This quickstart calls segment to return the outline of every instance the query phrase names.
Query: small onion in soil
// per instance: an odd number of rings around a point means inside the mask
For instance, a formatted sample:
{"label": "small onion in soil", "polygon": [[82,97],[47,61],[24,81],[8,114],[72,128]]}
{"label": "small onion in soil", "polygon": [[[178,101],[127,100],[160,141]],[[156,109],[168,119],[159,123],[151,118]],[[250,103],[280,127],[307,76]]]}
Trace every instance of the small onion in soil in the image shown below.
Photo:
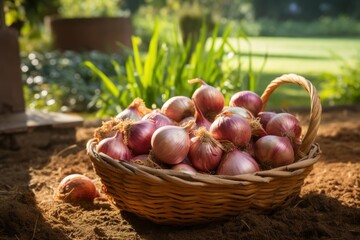
{"label": "small onion in soil", "polygon": [[55,196],[57,199],[72,203],[91,202],[96,198],[100,196],[100,195],[96,188],[91,179],[84,175],[78,174],[71,174],[62,179],[56,191]]}

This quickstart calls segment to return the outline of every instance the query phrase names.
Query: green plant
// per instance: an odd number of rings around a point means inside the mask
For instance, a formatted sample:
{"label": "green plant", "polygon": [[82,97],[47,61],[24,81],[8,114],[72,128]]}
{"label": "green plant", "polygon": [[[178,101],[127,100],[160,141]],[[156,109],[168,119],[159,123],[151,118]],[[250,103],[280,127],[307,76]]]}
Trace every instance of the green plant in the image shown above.
{"label": "green plant", "polygon": [[22,60],[21,68],[23,73],[24,85],[24,94],[27,108],[39,109],[51,111],[75,112],[89,112],[97,110],[96,106],[90,104],[94,96],[99,90],[101,84],[98,80],[94,78],[93,72],[83,66],[84,60],[90,60],[96,64],[102,71],[108,74],[113,74],[114,70],[109,59],[115,59],[121,61],[120,56],[115,54],[106,54],[93,51],[94,52],[83,53],[67,52],[61,53],[56,51],[45,53],[32,53],[22,56]]}
{"label": "green plant", "polygon": [[349,60],[339,57],[341,61],[341,73],[336,75],[332,74],[323,74],[323,83],[321,86],[321,97],[324,102],[330,105],[341,104],[355,104],[360,102],[360,51],[353,59],[350,64]]}
{"label": "green plant", "polygon": [[59,12],[62,17],[89,17],[110,16],[114,16],[118,15],[121,11],[119,7],[121,0],[114,0],[110,1],[102,0],[60,0],[60,5]]}
{"label": "green plant", "polygon": [[[174,38],[179,40],[173,44],[160,41],[159,36],[160,29],[156,23],[146,56],[142,56],[139,50],[140,39],[136,37],[132,37],[133,49],[133,53],[127,60],[125,64],[125,70],[124,72],[118,63],[113,62],[116,72],[115,76],[107,75],[97,68],[93,62],[88,61],[84,64],[91,69],[103,81],[102,90],[97,97],[95,101],[100,107],[99,115],[114,115],[122,109],[128,106],[134,98],[139,97],[143,99],[148,106],[153,108],[160,107],[168,99],[173,96],[180,95],[190,96],[198,86],[189,84],[187,80],[198,77],[204,80],[209,84],[214,86],[220,88],[228,100],[231,94],[242,89],[249,89],[254,91],[256,78],[251,63],[251,50],[245,61],[249,61],[249,70],[247,73],[243,71],[243,57],[239,46],[235,47],[229,40],[229,36],[232,30],[231,24],[227,27],[220,39],[217,38],[218,32],[218,26],[215,26],[211,38],[207,38],[206,28],[202,28],[200,36],[194,51],[190,51],[190,43],[183,45],[179,37]],[[245,35],[239,33],[237,44],[242,38],[248,41]],[[173,33],[177,36],[177,30]]]}

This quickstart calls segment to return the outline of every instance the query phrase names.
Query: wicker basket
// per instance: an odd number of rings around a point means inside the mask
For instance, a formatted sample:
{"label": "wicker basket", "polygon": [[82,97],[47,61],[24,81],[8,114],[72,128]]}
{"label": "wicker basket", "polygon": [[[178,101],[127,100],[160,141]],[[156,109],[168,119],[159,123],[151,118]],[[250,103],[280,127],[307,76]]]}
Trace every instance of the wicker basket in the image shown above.
{"label": "wicker basket", "polygon": [[97,153],[95,149],[96,143],[94,139],[90,140],[87,145],[87,150],[97,175],[101,178],[102,183],[106,186],[107,195],[118,208],[148,219],[156,223],[167,224],[189,224],[200,223],[222,219],[249,211],[266,211],[283,205],[290,198],[299,194],[303,181],[312,169],[313,165],[320,157],[320,150],[318,145],[313,143],[319,127],[321,114],[321,106],[317,92],[313,85],[307,80],[300,76],[293,74],[289,74],[280,77],[272,81],[266,89],[261,97],[264,103],[264,108],[272,92],[280,85],[286,83],[295,83],[302,86],[309,94],[311,99],[310,118],[308,129],[304,137],[300,150],[301,158],[293,164],[269,170],[254,173],[235,176],[223,176],[200,174],[192,175],[172,170],[152,168],[134,164],[124,161],[116,161],[101,153]]}

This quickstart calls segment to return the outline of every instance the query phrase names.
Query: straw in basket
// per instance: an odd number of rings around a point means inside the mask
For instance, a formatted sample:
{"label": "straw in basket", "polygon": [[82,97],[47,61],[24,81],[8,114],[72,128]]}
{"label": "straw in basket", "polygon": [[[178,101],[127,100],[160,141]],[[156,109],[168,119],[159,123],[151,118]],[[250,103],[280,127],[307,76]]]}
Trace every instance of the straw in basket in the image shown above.
{"label": "straw in basket", "polygon": [[107,190],[107,194],[114,204],[120,209],[134,213],[139,216],[160,224],[193,224],[222,219],[249,211],[266,211],[281,206],[290,198],[299,194],[305,178],[311,171],[314,163],[319,159],[321,151],[318,145],[314,143],[320,123],[321,113],[321,106],[318,94],[311,82],[298,75],[290,74],[278,77],[269,84],[261,97],[264,104],[263,111],[272,92],[279,86],[287,83],[301,85],[310,95],[310,109],[309,124],[300,147],[300,159],[289,165],[255,173],[232,176],[198,174],[192,175],[168,169],[157,169],[128,162],[115,160],[104,154],[96,152],[96,141],[92,138],[87,145],[87,150],[96,173],[101,179]]}

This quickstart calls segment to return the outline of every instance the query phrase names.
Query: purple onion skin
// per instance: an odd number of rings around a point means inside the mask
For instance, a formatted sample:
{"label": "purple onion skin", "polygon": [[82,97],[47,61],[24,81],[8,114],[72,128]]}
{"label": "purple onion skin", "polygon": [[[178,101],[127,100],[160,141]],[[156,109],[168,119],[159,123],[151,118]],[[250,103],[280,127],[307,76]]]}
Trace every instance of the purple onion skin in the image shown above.
{"label": "purple onion skin", "polygon": [[191,138],[191,142],[189,151],[188,156],[192,164],[196,169],[201,171],[208,172],[212,171],[217,168],[221,160],[222,154],[223,152],[221,148],[215,144],[211,142],[203,142],[201,141],[201,137],[195,137]]}
{"label": "purple onion skin", "polygon": [[254,146],[255,154],[257,160],[265,169],[272,168],[283,166],[293,163],[295,159],[294,152],[293,148],[290,141],[287,137],[282,137],[271,135],[267,135],[257,140]]}
{"label": "purple onion skin", "polygon": [[224,155],[224,157],[220,163],[217,169],[216,174],[219,175],[230,175],[232,176],[244,174],[248,174],[253,173],[260,170],[258,163],[251,157],[248,153],[234,149],[234,150]]}
{"label": "purple onion skin", "polygon": [[271,118],[266,127],[266,132],[270,135],[281,136],[285,136],[289,138],[294,146],[299,143],[301,142],[301,134],[302,130],[301,125],[298,119],[293,115],[289,113],[278,113],[273,117]]}
{"label": "purple onion skin", "polygon": [[264,129],[266,129],[267,124],[270,120],[272,118],[277,114],[275,112],[263,111],[265,112],[260,112],[258,115],[258,116],[260,120],[260,122]]}
{"label": "purple onion skin", "polygon": [[154,122],[145,120],[140,120],[140,121],[133,123],[127,132],[127,144],[128,146],[132,151],[135,155],[145,154],[149,153],[149,152],[151,148],[151,138],[156,129]]}
{"label": "purple onion skin", "polygon": [[194,116],[195,112],[195,108],[194,103],[191,99],[185,96],[176,96],[167,100],[163,105],[161,109],[161,112],[169,118],[176,122],[180,122],[182,120],[187,117]]}
{"label": "purple onion skin", "polygon": [[224,115],[223,116],[217,117],[210,127],[210,132],[213,137],[218,140],[227,140],[231,142],[236,146],[247,146],[251,138],[251,128],[248,122],[245,118],[235,115],[228,116]]}
{"label": "purple onion skin", "polygon": [[134,156],[128,147],[124,144],[121,132],[118,131],[114,136],[107,138],[101,140],[97,145],[96,150],[99,152],[105,153],[107,155],[116,160],[129,160],[134,157]]}
{"label": "purple onion skin", "polygon": [[258,94],[255,93],[251,91],[242,91],[235,93],[231,98],[229,104],[230,107],[236,107],[234,106],[243,107],[247,109],[256,117],[261,110],[263,105],[262,101]]}
{"label": "purple onion skin", "polygon": [[235,115],[238,115],[247,119],[250,120],[254,119],[254,117],[252,113],[247,109],[243,107],[239,107],[235,106],[233,107],[228,107],[223,109],[222,113],[229,112]]}
{"label": "purple onion skin", "polygon": [[173,165],[171,168],[171,169],[182,172],[187,173],[191,175],[193,175],[197,173],[196,169],[192,167],[192,166],[185,163],[178,163],[180,164]]}
{"label": "purple onion skin", "polygon": [[197,88],[193,94],[192,97],[193,101],[198,105],[198,111],[200,111],[208,121],[213,121],[214,117],[221,112],[224,106],[225,100],[225,99],[221,91],[210,85],[209,85],[204,81],[198,78],[196,79],[189,80],[190,83],[196,83],[194,82],[201,83],[201,87]]}
{"label": "purple onion skin", "polygon": [[152,152],[160,161],[164,163],[173,165],[182,162],[186,157],[188,153],[190,146],[190,139],[188,131],[182,127],[176,126],[163,126],[156,130],[153,135],[151,139]]}
{"label": "purple onion skin", "polygon": [[145,115],[142,119],[145,120],[149,120],[154,122],[157,129],[158,128],[164,126],[170,125],[174,125],[174,122],[169,118],[165,115],[158,111],[154,111],[150,113]]}

